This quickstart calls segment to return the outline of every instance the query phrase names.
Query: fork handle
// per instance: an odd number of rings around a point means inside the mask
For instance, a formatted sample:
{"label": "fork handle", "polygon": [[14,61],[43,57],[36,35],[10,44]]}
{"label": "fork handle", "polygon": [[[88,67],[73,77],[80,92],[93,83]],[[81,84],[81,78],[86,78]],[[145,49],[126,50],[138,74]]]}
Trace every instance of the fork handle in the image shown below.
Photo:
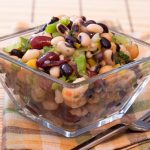
{"label": "fork handle", "polygon": [[128,128],[126,125],[122,124],[118,124],[114,126],[101,133],[100,133],[88,140],[84,142],[72,149],[70,150],[87,150],[95,146],[100,143],[105,141],[116,135],[121,134],[119,133],[124,133]]}

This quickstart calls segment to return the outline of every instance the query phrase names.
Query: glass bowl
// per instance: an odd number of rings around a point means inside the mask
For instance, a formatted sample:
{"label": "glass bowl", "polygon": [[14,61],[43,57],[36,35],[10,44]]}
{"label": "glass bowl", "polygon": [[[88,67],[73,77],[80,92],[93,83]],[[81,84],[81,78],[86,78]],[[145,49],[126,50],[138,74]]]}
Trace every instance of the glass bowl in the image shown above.
{"label": "glass bowl", "polygon": [[[2,49],[7,46],[13,43],[17,40],[19,36],[29,36],[36,32],[40,27],[36,27],[25,31],[10,35],[6,36],[0,38],[0,69],[1,73],[0,76],[0,80],[3,86],[18,110],[21,114],[58,133],[67,137],[74,137],[113,121],[122,117],[127,111],[131,106],[137,97],[146,85],[150,80],[150,44],[139,40],[125,34],[112,31],[116,34],[125,36],[131,40],[138,45],[140,52],[138,59],[128,64],[124,65],[106,73],[99,75],[93,77],[81,82],[75,83],[67,83],[61,80],[54,78],[43,72],[35,70],[29,67],[20,61],[16,60],[3,52]],[[64,101],[63,95],[66,91],[68,94],[67,100]],[[56,86],[59,87],[57,90],[53,90]]]}

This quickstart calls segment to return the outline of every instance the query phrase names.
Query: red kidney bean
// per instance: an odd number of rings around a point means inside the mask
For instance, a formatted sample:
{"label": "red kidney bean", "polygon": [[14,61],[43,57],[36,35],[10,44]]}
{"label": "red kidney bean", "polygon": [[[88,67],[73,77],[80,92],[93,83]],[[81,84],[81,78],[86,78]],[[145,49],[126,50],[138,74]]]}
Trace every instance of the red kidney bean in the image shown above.
{"label": "red kidney bean", "polygon": [[36,63],[38,67],[42,67],[42,65],[43,65],[45,61],[49,60],[50,61],[59,61],[59,55],[53,52],[48,52],[40,58],[38,59]]}
{"label": "red kidney bean", "polygon": [[31,48],[34,49],[41,49],[45,46],[50,46],[51,44],[51,38],[47,36],[37,36],[31,39]]}
{"label": "red kidney bean", "polygon": [[43,68],[48,67],[59,66],[68,62],[68,60],[64,60],[54,61],[47,60],[45,61],[44,62],[41,67]]}
{"label": "red kidney bean", "polygon": [[88,76],[91,77],[98,75],[97,74],[97,72],[95,71],[88,71]]}

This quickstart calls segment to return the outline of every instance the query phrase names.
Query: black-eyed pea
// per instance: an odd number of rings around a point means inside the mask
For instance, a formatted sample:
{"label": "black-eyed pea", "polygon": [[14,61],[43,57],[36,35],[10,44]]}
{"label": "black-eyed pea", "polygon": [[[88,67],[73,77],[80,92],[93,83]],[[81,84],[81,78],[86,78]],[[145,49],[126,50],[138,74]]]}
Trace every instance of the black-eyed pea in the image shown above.
{"label": "black-eyed pea", "polygon": [[102,37],[106,38],[107,40],[112,41],[112,36],[108,33],[102,33],[101,36]]}
{"label": "black-eyed pea", "polygon": [[54,37],[51,41],[51,45],[53,45],[53,46],[58,44],[59,41],[65,41],[64,37],[60,36],[56,36],[58,37]]}
{"label": "black-eyed pea", "polygon": [[113,54],[112,50],[108,49],[109,50],[105,50],[104,53],[104,59],[107,65],[114,65],[116,63],[114,61]]}
{"label": "black-eyed pea", "polygon": [[134,59],[138,57],[139,53],[138,45],[134,44],[130,44],[132,45],[127,45],[126,47],[130,54],[132,59]]}
{"label": "black-eyed pea", "polygon": [[60,76],[60,67],[59,66],[55,66],[55,67],[50,68],[49,74],[54,77],[57,78]]}
{"label": "black-eyed pea", "polygon": [[58,42],[58,43],[56,47],[57,51],[59,52],[65,56],[69,56],[73,55],[73,54],[75,50],[72,46],[71,48],[71,45],[68,43],[63,41],[62,41]]}
{"label": "black-eyed pea", "polygon": [[69,34],[69,30],[65,25],[58,23],[56,27],[57,30],[61,35],[65,36]]}
{"label": "black-eyed pea", "polygon": [[113,42],[111,42],[111,48],[110,48],[112,51],[114,55],[116,52],[117,47],[115,43]]}
{"label": "black-eyed pea", "polygon": [[63,99],[62,94],[60,90],[55,90],[55,102],[58,104],[63,103]]}
{"label": "black-eyed pea", "polygon": [[119,45],[120,47],[120,51],[121,51],[128,56],[129,56],[130,60],[131,59],[131,55],[129,51],[128,51],[124,45]]}
{"label": "black-eyed pea", "polygon": [[83,32],[82,32],[78,35],[78,39],[83,47],[86,47],[90,45],[91,44],[91,40],[88,34]]}
{"label": "black-eyed pea", "polygon": [[50,100],[45,100],[47,101],[43,101],[42,104],[43,108],[46,110],[56,110],[58,107],[58,103],[57,105],[54,101]]}
{"label": "black-eyed pea", "polygon": [[22,61],[26,63],[27,62],[32,59],[36,59],[39,58],[39,57],[41,53],[41,51],[36,49],[31,49],[27,50],[27,51],[22,58]]}
{"label": "black-eyed pea", "polygon": [[90,24],[87,26],[87,30],[90,32],[99,33],[103,33],[103,29],[100,25],[96,24]]}
{"label": "black-eyed pea", "polygon": [[88,111],[87,111],[86,107],[83,107],[79,108],[71,109],[70,112],[71,114],[79,117],[83,117],[83,116],[87,115]]}
{"label": "black-eyed pea", "polygon": [[88,51],[87,53],[86,51],[86,57],[88,58],[92,58],[93,54],[92,53]]}

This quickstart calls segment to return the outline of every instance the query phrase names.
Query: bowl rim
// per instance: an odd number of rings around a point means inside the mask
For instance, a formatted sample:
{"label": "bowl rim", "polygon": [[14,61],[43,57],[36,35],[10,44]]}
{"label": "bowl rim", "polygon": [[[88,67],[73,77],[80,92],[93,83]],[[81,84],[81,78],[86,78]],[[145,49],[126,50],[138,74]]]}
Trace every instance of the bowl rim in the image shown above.
{"label": "bowl rim", "polygon": [[[128,69],[142,63],[150,61],[150,56],[141,58],[141,59],[129,63],[114,69],[105,73],[97,75],[93,77],[87,79],[83,81],[81,81],[77,83],[68,83],[66,82],[51,76],[39,70],[36,70],[28,66],[24,63],[20,61],[16,60],[10,56],[5,54],[1,52],[0,53],[0,57],[19,66],[24,68],[36,74],[45,78],[46,79],[51,80],[63,86],[63,87],[74,88],[78,87],[85,84],[89,84],[95,82],[97,80],[103,79],[110,75],[118,72],[124,69]],[[25,30],[11,34],[0,37],[0,42],[14,38],[16,38],[20,36],[29,34],[33,33],[34,34],[37,30],[43,26],[44,25],[41,25]],[[136,38],[121,32],[116,31],[109,29],[112,32],[118,35],[124,36],[131,39],[132,40],[137,43],[144,46],[148,47],[150,50],[150,44],[144,41],[140,40]]]}

